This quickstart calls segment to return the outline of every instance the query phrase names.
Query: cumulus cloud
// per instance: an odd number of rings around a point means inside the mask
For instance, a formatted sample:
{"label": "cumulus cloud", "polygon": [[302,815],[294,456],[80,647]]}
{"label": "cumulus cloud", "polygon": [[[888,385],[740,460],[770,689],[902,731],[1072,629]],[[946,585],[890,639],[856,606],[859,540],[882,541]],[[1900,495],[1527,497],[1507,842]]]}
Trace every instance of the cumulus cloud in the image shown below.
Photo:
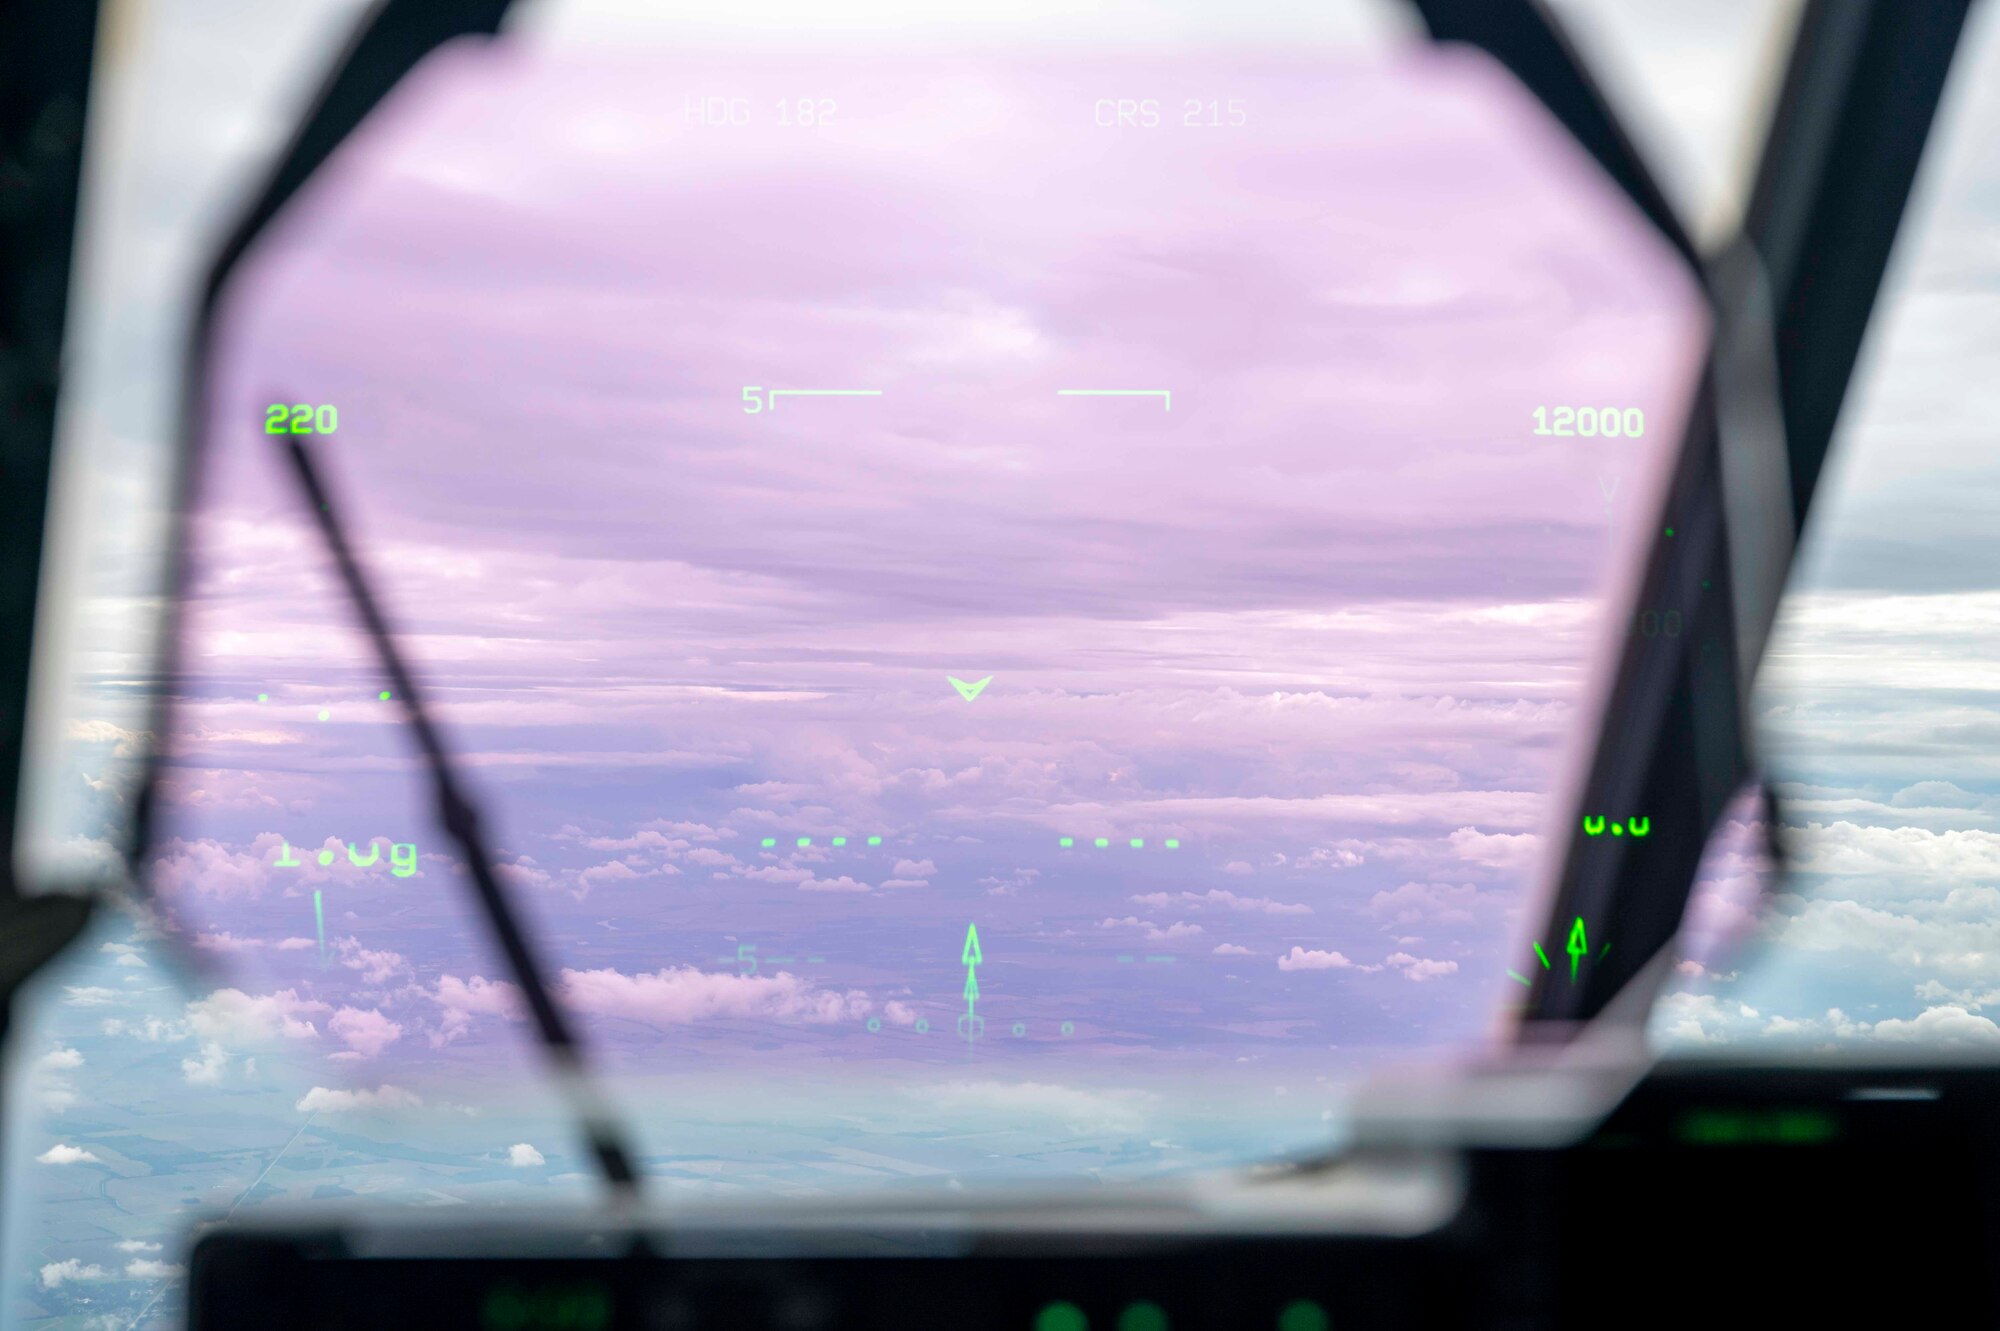
{"label": "cumulus cloud", "polygon": [[1146,932],[1147,939],[1157,941],[1171,941],[1200,935],[1203,931],[1201,926],[1178,921],[1163,929],[1156,926],[1148,925]]}
{"label": "cumulus cloud", "polygon": [[318,945],[314,939],[301,937],[288,937],[275,944],[276,948],[281,951],[299,951],[315,949]]}
{"label": "cumulus cloud", "polygon": [[295,989],[284,989],[265,996],[253,996],[234,988],[225,988],[186,1005],[185,1017],[194,1036],[233,1045],[266,1042],[281,1037],[288,1039],[317,1038],[319,1031],[306,1015],[332,1011],[331,1005],[321,1001],[300,998]]}
{"label": "cumulus cloud", "polygon": [[486,1015],[518,1020],[526,1018],[525,1004],[516,985],[503,981],[491,981],[481,976],[473,976],[467,981],[448,975],[440,978],[429,995],[441,1010],[440,1026],[429,1036],[432,1047],[442,1047],[469,1032],[474,1017]]}
{"label": "cumulus cloud", "polygon": [[1418,958],[1406,952],[1396,952],[1385,959],[1387,966],[1401,969],[1407,980],[1422,982],[1456,973],[1459,968],[1457,961]]}
{"label": "cumulus cloud", "polygon": [[1913,1019],[1886,1019],[1873,1024],[1871,1032],[1875,1039],[1897,1043],[1921,1043],[1945,1046],[1989,1046],[2000,1042],[2000,1026],[1989,1018],[1971,1013],[1955,1004],[1928,1008]]}
{"label": "cumulus cloud", "polygon": [[1223,943],[1213,949],[1213,955],[1252,955],[1252,949],[1235,944]]}
{"label": "cumulus cloud", "polygon": [[39,1281],[43,1289],[55,1289],[67,1282],[98,1280],[106,1278],[105,1269],[93,1264],[86,1264],[79,1259],[73,1258],[44,1265],[39,1269]]}
{"label": "cumulus cloud", "polygon": [[1357,867],[1366,862],[1365,857],[1350,847],[1345,845],[1333,847],[1317,847],[1296,862],[1301,867],[1321,867],[1335,869]]}
{"label": "cumulus cloud", "polygon": [[1792,1017],[1765,1013],[1752,1006],[1710,993],[1681,992],[1664,995],[1656,1006],[1649,1033],[1656,1042],[1667,1045],[1706,1046],[1772,1041],[1823,1046],[1847,1042],[1920,1043],[1944,1047],[1988,1047],[2000,1044],[2000,1025],[1957,1004],[1931,1005],[1912,1018],[1888,1018],[1872,1023],[1851,1018],[1841,1008],[1828,1008],[1823,1017]]}
{"label": "cumulus cloud", "polygon": [[300,1112],[336,1113],[358,1111],[414,1109],[421,1107],[424,1102],[416,1094],[392,1085],[385,1084],[375,1089],[336,1089],[314,1086],[294,1107]]}
{"label": "cumulus cloud", "polygon": [[920,861],[905,859],[899,859],[894,868],[894,874],[897,878],[908,879],[927,878],[936,873],[936,867],[933,861],[927,858]]}
{"label": "cumulus cloud", "polygon": [[343,966],[360,972],[363,980],[370,984],[384,984],[396,976],[410,972],[409,963],[403,955],[389,950],[373,950],[363,947],[356,938],[349,936],[337,940],[336,944]]}
{"label": "cumulus cloud", "polygon": [[1277,966],[1282,971],[1335,969],[1352,967],[1354,963],[1340,952],[1327,950],[1309,950],[1295,945],[1288,955],[1277,958]]}
{"label": "cumulus cloud", "polygon": [[1186,902],[1221,906],[1234,910],[1275,915],[1303,915],[1313,913],[1311,907],[1302,903],[1287,903],[1264,897],[1244,896],[1222,889],[1211,889],[1205,893],[1183,892],[1179,896]]}
{"label": "cumulus cloud", "polygon": [[332,1057],[367,1059],[375,1057],[402,1036],[403,1027],[376,1009],[360,1009],[343,1006],[328,1020],[328,1031],[348,1046],[348,1052]]}
{"label": "cumulus cloud", "polygon": [[667,967],[655,972],[628,975],[614,969],[563,970],[559,995],[567,1007],[592,1015],[623,1017],[655,1025],[681,1025],[712,1018],[762,1018],[824,1024],[863,1018],[874,1008],[866,992],[815,989],[806,979],[787,973],[771,976],[710,972],[691,967]]}
{"label": "cumulus cloud", "polygon": [[1905,882],[1914,879],[1978,882],[1990,876],[1994,864],[2000,860],[2000,833],[1972,830],[1931,831],[1916,827],[1867,827],[1843,820],[1827,825],[1810,821],[1805,827],[1783,826],[1778,833],[1795,871],[1812,874],[1894,877]]}
{"label": "cumulus cloud", "polygon": [[40,1068],[51,1070],[67,1070],[82,1066],[85,1060],[81,1052],[74,1048],[59,1046],[43,1055],[39,1061]]}
{"label": "cumulus cloud", "polygon": [[255,898],[261,895],[272,871],[270,865],[282,854],[279,835],[267,834],[256,839],[248,851],[233,851],[210,838],[191,841],[175,838],[167,842],[153,863],[151,880],[160,896],[167,901],[184,894],[219,900]]}
{"label": "cumulus cloud", "polygon": [[1482,902],[1482,895],[1475,885],[1430,884],[1407,882],[1391,890],[1374,893],[1365,909],[1372,917],[1389,925],[1434,924],[1464,924],[1473,922],[1476,907]]}
{"label": "cumulus cloud", "polygon": [[102,1163],[99,1157],[87,1150],[63,1143],[57,1143],[35,1158],[39,1163],[61,1165],[80,1163]]}
{"label": "cumulus cloud", "polygon": [[[813,892],[862,893],[873,891],[872,886],[846,875],[831,879],[823,879],[809,874],[806,879],[798,883],[799,890]],[[899,882],[897,886],[928,886],[924,881],[912,882]]]}
{"label": "cumulus cloud", "polygon": [[135,1259],[128,1262],[125,1268],[125,1274],[128,1278],[149,1279],[162,1279],[176,1277],[184,1273],[185,1267],[156,1259]]}
{"label": "cumulus cloud", "polygon": [[1457,859],[1499,869],[1523,869],[1532,866],[1541,838],[1533,833],[1511,834],[1490,834],[1466,825],[1455,830],[1446,840]]}
{"label": "cumulus cloud", "polygon": [[158,1252],[162,1250],[163,1245],[159,1243],[140,1240],[123,1240],[114,1245],[121,1251],[129,1253],[137,1253]]}
{"label": "cumulus cloud", "polygon": [[169,1021],[156,1016],[148,1016],[141,1020],[106,1019],[100,1023],[100,1029],[107,1035],[129,1035],[150,1043],[177,1041],[189,1038],[191,1033],[189,1025],[183,1021]]}
{"label": "cumulus cloud", "polygon": [[546,1161],[542,1153],[529,1143],[517,1143],[509,1147],[507,1162],[513,1168],[530,1168],[544,1166]]}
{"label": "cumulus cloud", "polygon": [[228,1065],[229,1056],[224,1046],[217,1042],[209,1041],[202,1044],[198,1056],[182,1059],[181,1066],[185,1079],[192,1084],[218,1084]]}

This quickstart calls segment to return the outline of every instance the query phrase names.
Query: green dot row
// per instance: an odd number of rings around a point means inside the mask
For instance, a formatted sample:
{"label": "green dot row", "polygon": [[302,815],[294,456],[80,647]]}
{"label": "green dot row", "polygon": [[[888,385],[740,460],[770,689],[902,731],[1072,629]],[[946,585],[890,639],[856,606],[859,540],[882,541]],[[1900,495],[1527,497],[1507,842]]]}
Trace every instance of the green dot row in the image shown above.
{"label": "green dot row", "polygon": [[[840,847],[847,845],[850,838],[842,836],[831,837],[831,846]],[[812,845],[812,838],[808,836],[797,837],[795,844],[799,847],[808,847]],[[778,839],[774,837],[764,837],[761,842],[762,848],[771,848],[776,846]],[[870,846],[880,846],[884,839],[878,835],[866,838],[866,844]]]}
{"label": "green dot row", "polygon": [[[866,1021],[865,1026],[870,1033],[879,1033],[882,1029],[882,1018],[870,1016]],[[918,1018],[913,1027],[917,1034],[927,1034],[931,1028],[926,1018]],[[1028,1027],[1025,1022],[1015,1022],[1011,1029],[1014,1036],[1026,1036]],[[1073,1021],[1063,1021],[1060,1027],[1061,1034],[1067,1037],[1074,1034],[1075,1026]]]}
{"label": "green dot row", "polygon": [[[1076,838],[1064,836],[1059,839],[1059,847],[1070,848],[1076,846]],[[1112,843],[1109,838],[1100,837],[1094,839],[1092,844],[1097,848],[1108,848]],[[1144,848],[1145,842],[1144,838],[1132,838],[1127,842],[1130,847],[1136,849]],[[1178,839],[1169,838],[1163,843],[1168,850],[1179,849],[1181,844]]]}
{"label": "green dot row", "polygon": [[[1323,1306],[1311,1300],[1297,1299],[1285,1305],[1276,1316],[1278,1331],[1329,1331],[1330,1319]],[[1169,1331],[1169,1321],[1166,1311],[1158,1303],[1142,1300],[1126,1305],[1117,1318],[1117,1331]],[[1035,1321],[1035,1331],[1089,1331],[1089,1321],[1082,1309],[1074,1303],[1059,1300],[1040,1309]]]}

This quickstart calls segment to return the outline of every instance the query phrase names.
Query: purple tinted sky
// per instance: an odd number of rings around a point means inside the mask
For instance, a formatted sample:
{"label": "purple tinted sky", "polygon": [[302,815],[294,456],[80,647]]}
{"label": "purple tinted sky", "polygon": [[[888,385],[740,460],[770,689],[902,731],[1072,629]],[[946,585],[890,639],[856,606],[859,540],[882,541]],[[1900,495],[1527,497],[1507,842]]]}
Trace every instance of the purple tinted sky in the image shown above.
{"label": "purple tinted sky", "polygon": [[[1467,1039],[1489,1021],[1602,624],[1600,600],[1627,556],[1633,498],[1679,423],[1701,316],[1666,254],[1500,74],[1457,55],[1342,69],[1271,59],[557,62],[464,49],[432,62],[342,155],[255,263],[233,306],[190,628],[199,697],[186,708],[162,891],[274,1035],[327,1060],[327,1084],[410,1085],[507,1040],[508,1007],[386,705],[260,424],[268,400],[336,403],[340,432],[314,442],[448,731],[492,805],[494,830],[577,1008],[627,1076],[675,1063],[786,1067],[1043,1088],[1321,1067]],[[377,837],[421,846],[423,871],[271,866],[280,848]],[[1531,409],[1559,403],[1643,408],[1645,441],[1533,437]],[[984,938],[981,1045],[953,1038],[968,920]],[[798,398],[746,415],[743,387],[881,389],[881,398]],[[1100,96],[1158,99],[1158,128],[1093,126]],[[689,125],[686,98],[745,97],[753,126]],[[1244,101],[1245,127],[1184,126],[1189,99]],[[831,125],[776,126],[779,96],[835,100]],[[1058,388],[1170,388],[1171,412],[1154,399],[1057,397]],[[333,965],[308,948],[313,887],[325,892]],[[800,960],[747,975],[720,959],[745,945]],[[1057,836],[1114,838],[1114,850],[1057,850]],[[994,682],[968,705],[945,675]],[[882,833],[879,850],[822,844]]]}

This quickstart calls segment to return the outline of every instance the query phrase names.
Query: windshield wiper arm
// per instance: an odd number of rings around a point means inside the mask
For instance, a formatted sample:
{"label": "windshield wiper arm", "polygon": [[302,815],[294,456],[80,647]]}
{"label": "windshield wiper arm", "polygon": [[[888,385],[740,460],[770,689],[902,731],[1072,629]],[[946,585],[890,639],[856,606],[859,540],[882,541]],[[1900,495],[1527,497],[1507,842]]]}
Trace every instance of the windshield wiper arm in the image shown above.
{"label": "windshield wiper arm", "polygon": [[340,574],[415,734],[430,776],[440,821],[470,867],[478,903],[524,997],[542,1044],[549,1053],[561,1090],[583,1128],[606,1179],[620,1191],[636,1192],[637,1176],[617,1122],[589,1072],[582,1047],[544,982],[543,971],[487,853],[480,814],[455,777],[453,764],[424,707],[420,693],[351,548],[338,514],[304,447],[295,439],[286,440],[287,457]]}

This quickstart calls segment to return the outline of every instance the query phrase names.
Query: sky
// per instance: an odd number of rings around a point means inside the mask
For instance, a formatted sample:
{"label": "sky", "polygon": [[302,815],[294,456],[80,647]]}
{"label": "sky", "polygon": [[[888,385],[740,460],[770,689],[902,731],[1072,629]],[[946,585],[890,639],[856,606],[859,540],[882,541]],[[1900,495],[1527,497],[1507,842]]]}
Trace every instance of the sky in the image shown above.
{"label": "sky", "polygon": [[[8,1320],[122,1326],[174,1307],[181,1216],[358,1198],[446,1207],[589,1195],[586,1163],[554,1104],[374,671],[261,430],[267,401],[335,402],[341,428],[313,448],[484,804],[503,860],[665,1197],[1152,1176],[1325,1143],[1353,1074],[1480,1040],[1509,996],[1566,753],[1611,626],[1600,601],[1634,551],[1650,452],[1673,436],[1699,325],[1666,257],[1502,79],[1466,60],[1351,55],[1309,84],[1295,52],[1075,49],[1058,60],[914,64],[852,51],[822,71],[781,53],[692,75],[585,43],[537,59],[452,53],[407,87],[275,236],[231,306],[193,601],[194,686],[177,736],[158,918],[113,916],[46,979],[13,1073],[43,1110],[9,1123]],[[1984,756],[1981,380],[1972,374],[1993,277],[1992,98],[1962,79],[1904,245],[1761,685],[1757,711],[1795,869],[1761,919],[1755,820],[1740,810],[1714,842],[1679,979],[1655,1024],[1663,1044],[1989,1039],[1992,785]],[[173,153],[250,156],[282,120],[282,79],[260,111],[197,114],[200,129],[98,187],[117,221],[86,280],[168,309],[202,202]],[[98,855],[139,739],[115,632],[131,594],[92,601],[66,760],[74,848]],[[1729,82],[1748,39],[1718,7],[1644,37],[1645,19],[1581,6],[1582,33],[1668,104]],[[100,316],[79,428],[136,455],[161,401],[170,317]],[[839,104],[827,126],[689,127],[685,90],[718,78],[764,116],[780,95]],[[213,81],[258,20],[245,14],[129,41],[179,52],[182,85]],[[1718,95],[1701,100],[1671,174],[1689,212],[1717,211]],[[1533,407],[1638,404],[1644,441],[1535,438]],[[1100,95],[1159,99],[1160,127],[1088,124]],[[978,923],[981,1038],[962,1039],[965,926]],[[788,398],[746,413],[745,386],[875,388],[881,398]],[[1184,101],[1242,96],[1250,124],[1185,126]],[[144,467],[108,467],[85,504],[113,505]],[[1169,388],[1173,399],[1057,397],[1070,387]],[[993,681],[968,703],[946,678]]]}
{"label": "sky", "polygon": [[[314,442],[444,723],[493,808],[494,834],[572,1005],[590,1018],[620,1076],[702,1062],[755,1077],[811,1066],[855,1082],[962,1055],[965,934],[981,929],[990,1054],[1068,1091],[1173,1085],[1220,1064],[1245,1094],[1265,1061],[1324,1074],[1489,1031],[1512,940],[1621,548],[1611,535],[1676,422],[1701,323],[1682,276],[1580,158],[1482,62],[1446,55],[1335,74],[1275,55],[896,59],[520,57],[466,46],[408,85],[287,222],[230,302],[190,603],[191,702],[166,793],[173,831],[156,865],[165,921],[256,995],[333,1003],[364,1043],[327,1047],[353,1076],[420,1075],[509,1015],[460,905],[463,874],[426,818],[408,754],[264,433],[270,399],[337,404],[338,431]],[[301,972],[314,891],[336,945],[395,956],[392,991]],[[1540,402],[1632,404],[1639,440],[1534,437]],[[379,837],[417,847],[417,873],[274,862],[288,848]],[[797,86],[834,117],[814,126],[691,121],[689,97],[766,111]],[[1150,84],[1160,124],[1104,125],[1096,89]],[[1216,82],[1247,94],[1207,104],[1170,93]],[[780,386],[866,396],[760,398]],[[1147,385],[1159,398],[1064,394]]]}

